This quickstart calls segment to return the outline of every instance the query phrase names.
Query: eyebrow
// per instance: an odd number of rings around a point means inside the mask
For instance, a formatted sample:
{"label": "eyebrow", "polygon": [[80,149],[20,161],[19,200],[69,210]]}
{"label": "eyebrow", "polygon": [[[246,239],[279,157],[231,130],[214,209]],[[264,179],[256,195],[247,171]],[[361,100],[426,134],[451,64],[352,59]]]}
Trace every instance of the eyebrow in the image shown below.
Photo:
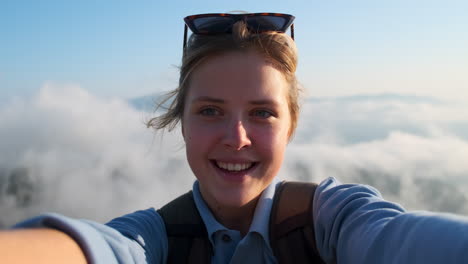
{"label": "eyebrow", "polygon": [[211,97],[207,96],[201,96],[199,97],[198,97],[192,100],[192,102],[207,102],[220,103],[224,103],[225,101],[221,99]]}
{"label": "eyebrow", "polygon": [[[192,102],[204,102],[221,103],[221,104],[226,102],[225,100],[208,96],[201,96],[192,100]],[[256,105],[278,105],[278,103],[276,101],[267,99],[262,99],[264,100],[255,100],[249,101],[249,104]]]}
{"label": "eyebrow", "polygon": [[255,105],[275,105],[275,107],[278,103],[276,101],[272,100],[265,99],[263,100],[257,100],[251,101],[248,103]]}

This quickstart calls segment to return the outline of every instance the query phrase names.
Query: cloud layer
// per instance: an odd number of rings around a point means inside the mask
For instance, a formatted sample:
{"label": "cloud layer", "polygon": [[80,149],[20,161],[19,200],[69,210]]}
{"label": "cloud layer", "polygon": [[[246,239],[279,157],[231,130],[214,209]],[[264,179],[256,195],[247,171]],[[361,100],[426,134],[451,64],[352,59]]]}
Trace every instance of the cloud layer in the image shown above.
{"label": "cloud layer", "polygon": [[78,87],[57,87],[45,86],[34,100],[25,101],[18,100],[3,107],[0,111],[0,197],[1,224],[8,225],[20,219],[46,211],[58,211],[72,216],[88,218],[104,221],[112,217],[138,209],[161,205],[182,191],[190,188],[193,180],[189,169],[183,161],[184,155],[182,140],[175,135],[165,134],[163,144],[161,136],[156,136],[143,125],[148,114],[136,111],[122,100],[100,100]]}
{"label": "cloud layer", "polygon": [[[47,211],[59,212],[70,216],[105,221],[122,214],[150,207],[158,207],[190,188],[194,178],[185,161],[183,142],[178,132],[156,135],[144,126],[144,122],[151,114],[137,109],[121,99],[99,99],[77,86],[60,87],[45,85],[37,96],[31,99],[18,99],[0,107],[0,226],[8,226],[22,219]],[[310,99],[304,103],[301,119],[294,141],[289,145],[280,178],[319,181],[332,175],[344,182],[358,182],[376,186],[389,199],[400,203],[410,209],[423,209],[468,214],[468,139],[468,108],[462,105],[452,105],[427,98],[384,96]]]}

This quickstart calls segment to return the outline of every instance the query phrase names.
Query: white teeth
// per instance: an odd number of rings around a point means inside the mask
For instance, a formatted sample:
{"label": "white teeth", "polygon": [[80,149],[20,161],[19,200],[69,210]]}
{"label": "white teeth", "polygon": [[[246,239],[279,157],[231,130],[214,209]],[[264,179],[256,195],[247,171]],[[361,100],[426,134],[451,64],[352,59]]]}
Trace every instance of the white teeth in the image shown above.
{"label": "white teeth", "polygon": [[216,162],[219,167],[226,170],[231,171],[238,171],[245,170],[251,167],[253,163],[230,163],[220,162]]}

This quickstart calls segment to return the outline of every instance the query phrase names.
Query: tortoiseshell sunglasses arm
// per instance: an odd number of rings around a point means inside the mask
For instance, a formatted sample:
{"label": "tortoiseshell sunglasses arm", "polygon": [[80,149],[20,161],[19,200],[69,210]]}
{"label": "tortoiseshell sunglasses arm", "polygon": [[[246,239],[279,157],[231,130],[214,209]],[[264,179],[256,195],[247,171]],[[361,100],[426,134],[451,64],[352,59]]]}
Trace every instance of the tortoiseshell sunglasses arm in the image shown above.
{"label": "tortoiseshell sunglasses arm", "polygon": [[290,29],[291,38],[294,40],[294,24],[295,23],[291,24]]}
{"label": "tortoiseshell sunglasses arm", "polygon": [[187,40],[187,35],[188,27],[184,22],[184,34],[183,47],[183,51],[185,51],[186,44]]}

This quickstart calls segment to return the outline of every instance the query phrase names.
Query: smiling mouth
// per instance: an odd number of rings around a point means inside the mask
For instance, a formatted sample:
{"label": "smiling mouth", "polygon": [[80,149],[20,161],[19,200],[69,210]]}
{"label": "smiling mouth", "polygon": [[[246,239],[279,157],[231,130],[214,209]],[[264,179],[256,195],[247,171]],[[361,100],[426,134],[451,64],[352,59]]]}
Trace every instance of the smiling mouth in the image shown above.
{"label": "smiling mouth", "polygon": [[246,171],[250,169],[256,165],[257,164],[253,162],[237,163],[231,163],[218,161],[214,161],[215,166],[225,171],[232,172],[239,172]]}

